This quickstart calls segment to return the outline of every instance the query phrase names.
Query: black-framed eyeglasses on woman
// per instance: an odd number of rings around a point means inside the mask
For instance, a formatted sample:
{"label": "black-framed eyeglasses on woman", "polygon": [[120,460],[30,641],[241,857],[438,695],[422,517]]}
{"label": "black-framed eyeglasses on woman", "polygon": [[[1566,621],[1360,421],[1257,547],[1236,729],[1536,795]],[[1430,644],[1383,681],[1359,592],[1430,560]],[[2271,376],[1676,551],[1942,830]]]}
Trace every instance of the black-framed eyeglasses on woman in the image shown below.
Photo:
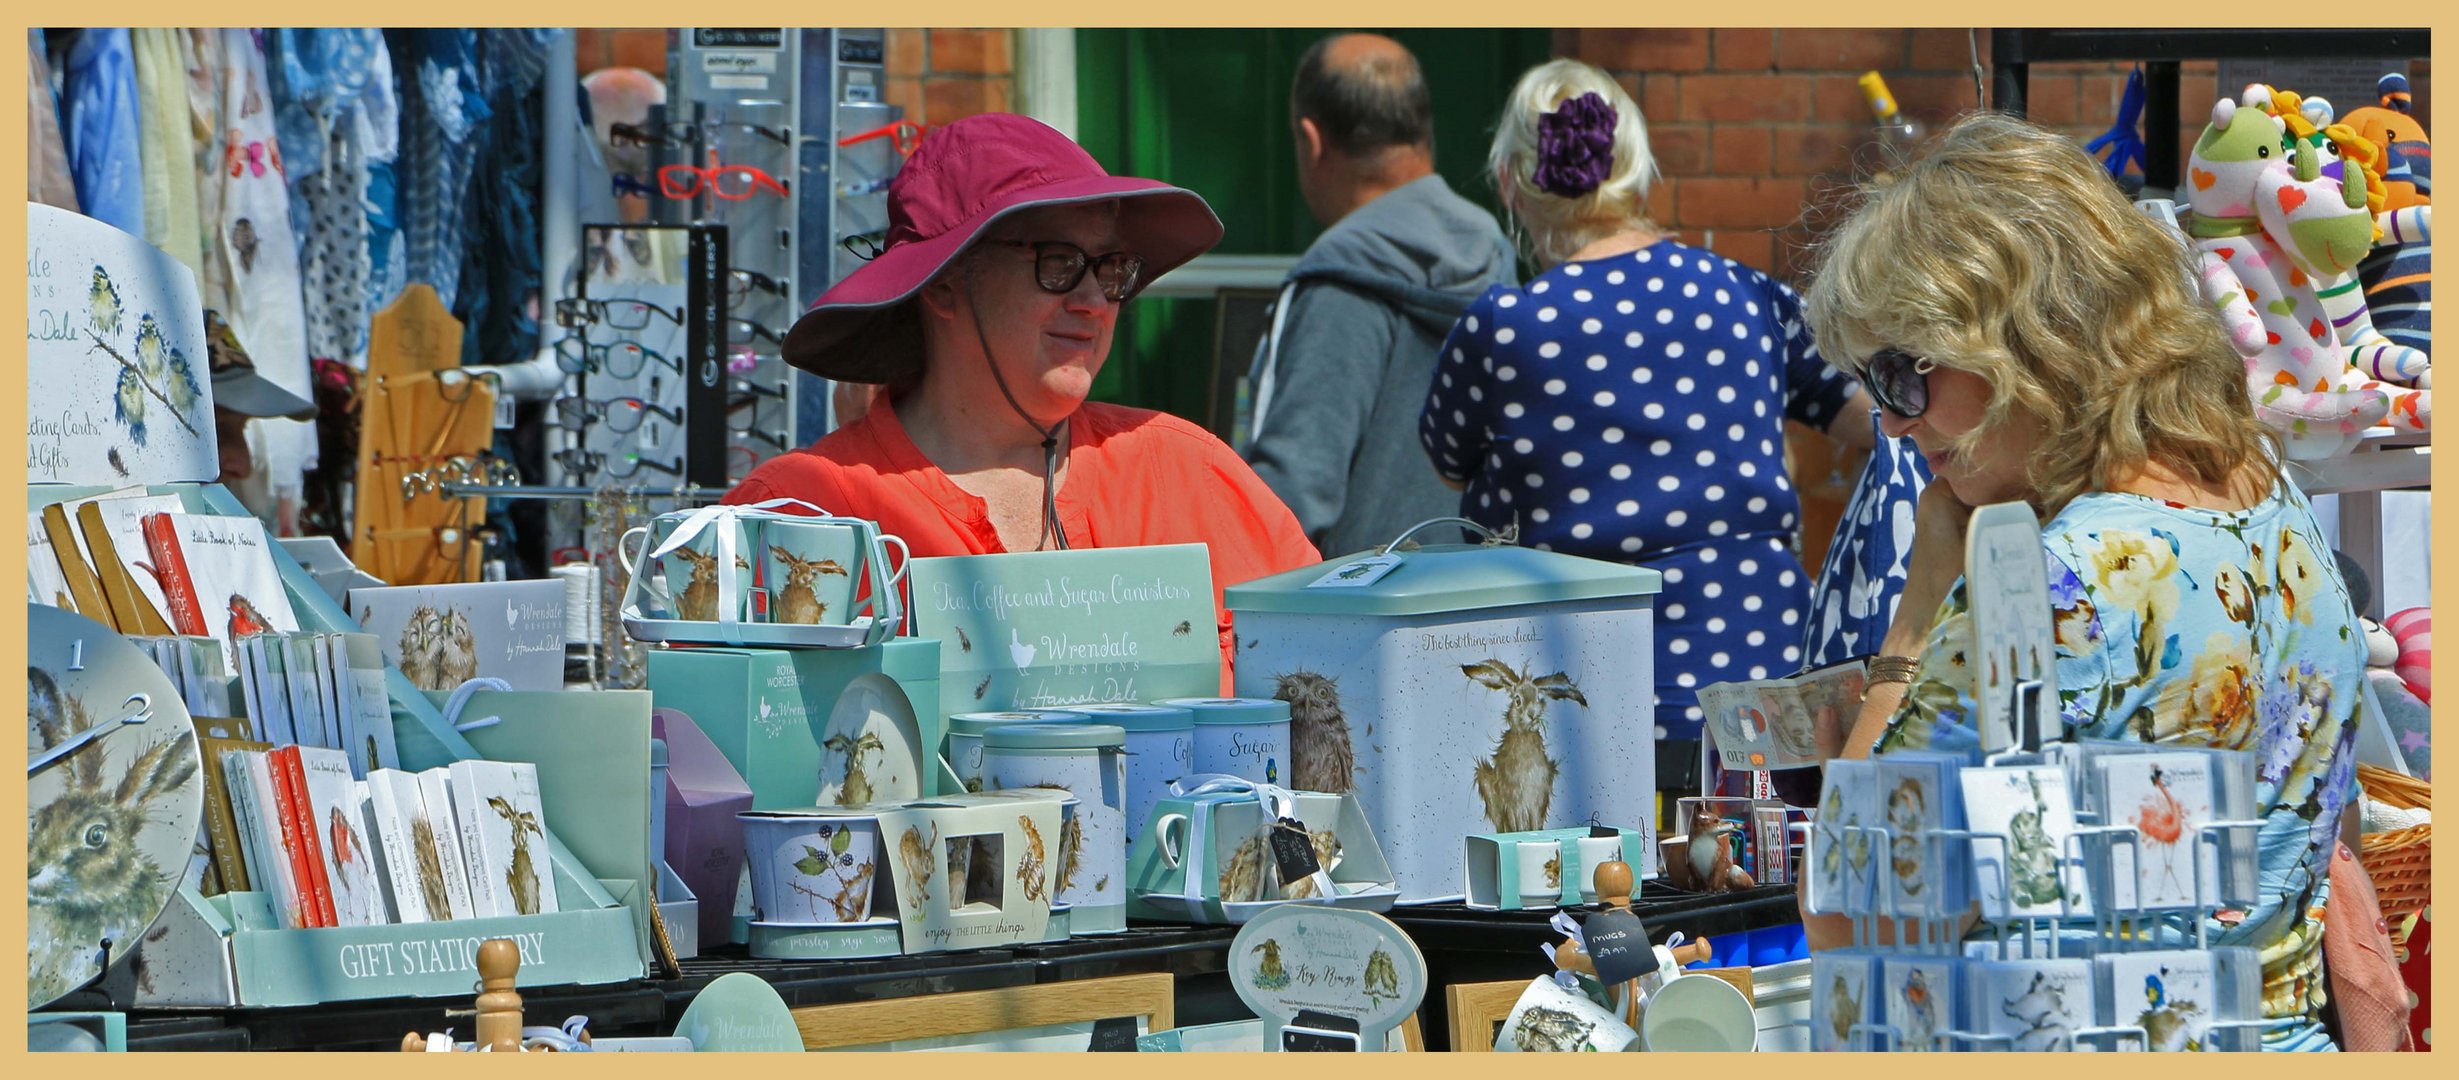
{"label": "black-framed eyeglasses on woman", "polygon": [[1143,256],[1130,252],[1112,252],[1095,256],[1069,241],[1047,241],[997,240],[990,243],[1034,251],[1036,283],[1046,292],[1063,295],[1073,291],[1088,272],[1092,274],[1102,294],[1114,302],[1122,302],[1139,290],[1144,263]]}
{"label": "black-framed eyeglasses on woman", "polygon": [[1929,395],[1929,376],[1938,366],[1934,361],[1914,356],[1899,349],[1887,348],[1874,354],[1865,367],[1865,384],[1875,402],[1888,411],[1906,419],[1918,418],[1926,411]]}
{"label": "black-framed eyeglasses on woman", "polygon": [[653,317],[660,318],[679,326],[685,323],[685,313],[681,307],[671,309],[636,299],[607,300],[576,298],[564,298],[556,301],[555,310],[558,324],[567,328],[600,323],[617,330],[639,330],[648,327]]}

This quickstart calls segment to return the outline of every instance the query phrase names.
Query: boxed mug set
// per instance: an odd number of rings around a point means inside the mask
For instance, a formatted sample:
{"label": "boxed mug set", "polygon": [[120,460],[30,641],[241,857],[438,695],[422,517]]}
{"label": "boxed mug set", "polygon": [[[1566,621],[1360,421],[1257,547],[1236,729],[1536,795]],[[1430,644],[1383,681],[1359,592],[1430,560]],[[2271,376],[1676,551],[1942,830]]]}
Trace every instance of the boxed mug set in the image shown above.
{"label": "boxed mug set", "polygon": [[[802,500],[779,499],[748,506],[718,505],[662,514],[625,534],[617,550],[629,578],[621,608],[623,625],[634,639],[645,642],[823,648],[851,648],[877,644],[895,632],[905,616],[899,588],[910,556],[903,542],[866,519],[834,516]],[[901,556],[893,564],[887,554],[893,546]]]}

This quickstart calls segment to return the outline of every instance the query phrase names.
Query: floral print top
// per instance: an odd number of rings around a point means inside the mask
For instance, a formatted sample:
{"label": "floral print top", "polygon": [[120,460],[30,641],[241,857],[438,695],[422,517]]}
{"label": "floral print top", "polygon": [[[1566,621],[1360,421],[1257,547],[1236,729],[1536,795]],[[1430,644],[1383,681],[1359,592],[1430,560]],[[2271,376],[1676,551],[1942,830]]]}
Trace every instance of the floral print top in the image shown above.
{"label": "floral print top", "polygon": [[[2260,505],[2226,513],[2115,492],[2078,496],[2042,528],[2056,633],[2056,682],[2066,737],[2134,740],[2246,750],[2257,754],[2261,905],[2214,924],[2212,942],[2261,950],[2266,1017],[2310,1018],[2322,1003],[2321,922],[2341,812],[2355,790],[2353,742],[2364,710],[2362,687],[2366,650],[2350,599],[2304,495],[2285,482]],[[1968,655],[1973,631],[1962,580],[1940,607],[1905,699],[1876,749],[1976,746]]]}

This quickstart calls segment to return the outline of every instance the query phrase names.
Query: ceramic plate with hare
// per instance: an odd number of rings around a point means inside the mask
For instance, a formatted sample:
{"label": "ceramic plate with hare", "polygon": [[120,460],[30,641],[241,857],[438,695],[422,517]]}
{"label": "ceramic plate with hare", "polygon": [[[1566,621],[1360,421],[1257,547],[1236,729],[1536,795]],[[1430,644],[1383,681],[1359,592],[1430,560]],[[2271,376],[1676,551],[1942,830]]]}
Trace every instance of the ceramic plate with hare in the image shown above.
{"label": "ceramic plate with hare", "polygon": [[855,677],[838,699],[817,735],[822,748],[818,802],[824,806],[851,806],[888,801],[916,799],[922,797],[922,740],[917,716],[901,688],[885,676],[874,673]]}
{"label": "ceramic plate with hare", "polygon": [[195,852],[205,802],[198,744],[181,696],[158,666],[137,647],[97,622],[49,606],[28,605],[28,1009],[39,1008],[88,984],[133,946],[170,901]]}

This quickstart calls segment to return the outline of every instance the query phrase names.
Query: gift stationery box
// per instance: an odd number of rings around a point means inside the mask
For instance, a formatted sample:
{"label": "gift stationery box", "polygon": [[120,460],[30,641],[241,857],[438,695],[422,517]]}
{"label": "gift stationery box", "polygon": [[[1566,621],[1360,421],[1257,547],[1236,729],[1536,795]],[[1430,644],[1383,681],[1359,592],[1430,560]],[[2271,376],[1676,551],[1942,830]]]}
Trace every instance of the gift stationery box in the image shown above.
{"label": "gift stationery box", "polygon": [[[378,998],[465,996],[476,974],[475,948],[486,939],[510,938],[521,951],[520,986],[614,983],[644,976],[649,930],[647,907],[655,866],[650,851],[649,695],[634,690],[579,694],[558,692],[474,692],[457,715],[469,728],[412,726],[401,747],[405,768],[433,770],[520,761],[535,775],[539,829],[530,833],[529,872],[536,874],[541,913],[447,918],[314,928],[287,928],[266,891],[228,892],[209,897],[183,887],[147,938],[142,979],[130,979],[113,993],[144,1008],[300,1006]],[[438,730],[467,741],[448,752]]]}
{"label": "gift stationery box", "polygon": [[1526,908],[1566,907],[1595,902],[1594,868],[1606,861],[1630,861],[1626,854],[1647,848],[1647,833],[1628,829],[1597,826],[1513,833],[1471,835],[1464,840],[1464,893],[1466,906],[1484,910],[1518,910]]}
{"label": "gift stationery box", "polygon": [[[847,649],[670,648],[649,652],[648,687],[657,706],[685,712],[742,776],[752,792],[754,810],[809,806],[821,801],[824,728],[843,700],[856,695],[889,710],[910,713],[925,747],[936,747],[945,732],[939,705],[939,641],[923,638],[893,638],[874,646]],[[954,786],[943,778],[934,753],[917,765],[918,794],[935,794]]]}
{"label": "gift stationery box", "polygon": [[[1653,599],[1661,583],[1656,571],[1501,544],[1429,543],[1420,548],[1359,555],[1248,582],[1225,591],[1237,627],[1236,692],[1244,698],[1279,698],[1291,703],[1289,786],[1302,790],[1351,791],[1386,835],[1403,903],[1458,897],[1464,878],[1462,836],[1522,832],[1600,821],[1649,821],[1655,816]],[[1640,877],[1655,873],[1655,852],[1644,848],[1625,852]]]}
{"label": "gift stationery box", "polygon": [[[1392,868],[1359,800],[1351,793],[1283,792],[1229,777],[1159,801],[1129,855],[1129,917],[1218,924],[1240,924],[1279,903],[1305,902],[1376,911],[1387,911],[1399,894]],[[1327,896],[1312,878],[1284,883],[1266,839],[1266,800],[1305,827],[1311,852],[1333,888]]]}

